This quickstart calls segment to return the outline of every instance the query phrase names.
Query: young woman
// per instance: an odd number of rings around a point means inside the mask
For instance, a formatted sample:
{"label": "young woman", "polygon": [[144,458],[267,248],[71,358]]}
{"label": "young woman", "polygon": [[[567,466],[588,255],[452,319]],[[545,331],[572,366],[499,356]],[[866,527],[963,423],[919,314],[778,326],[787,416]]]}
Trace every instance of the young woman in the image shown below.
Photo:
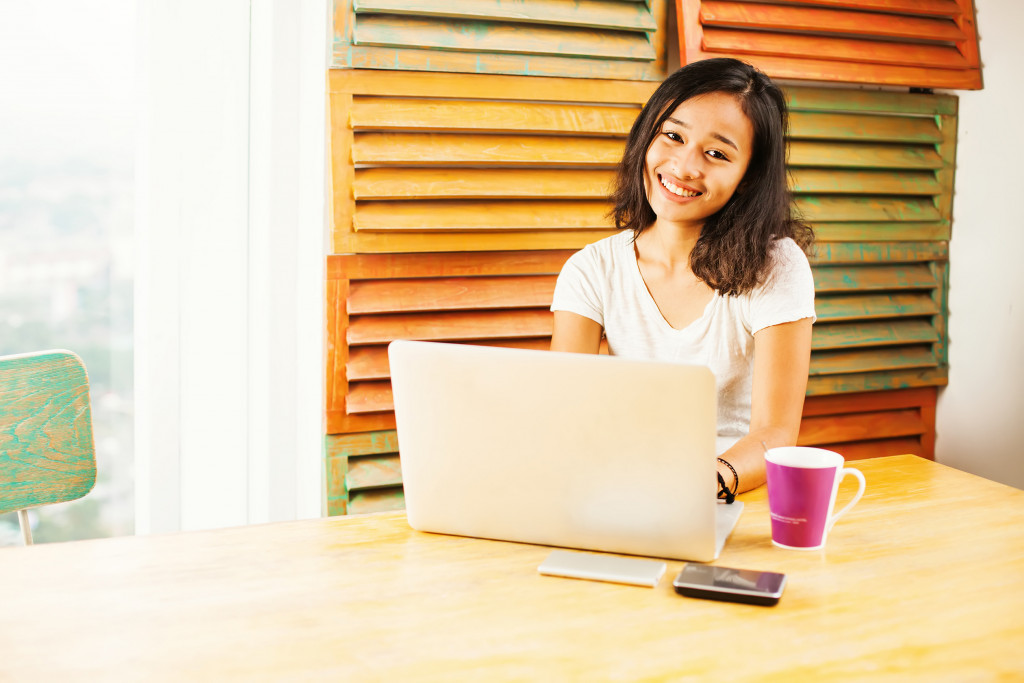
{"label": "young woman", "polygon": [[551,350],[598,353],[603,335],[612,355],[710,366],[716,378],[718,395],[718,470],[728,489],[734,492],[752,489],[765,482],[764,449],[796,443],[809,367],[812,324],[815,318],[813,280],[805,253],[814,238],[809,228],[792,217],[785,170],[787,114],[784,96],[769,78],[751,66],[734,59],[710,59],[687,65],[668,78],[650,98],[630,131],[613,191],[615,226],[623,231],[589,246],[570,257],[559,276],[553,300],[554,326]]}

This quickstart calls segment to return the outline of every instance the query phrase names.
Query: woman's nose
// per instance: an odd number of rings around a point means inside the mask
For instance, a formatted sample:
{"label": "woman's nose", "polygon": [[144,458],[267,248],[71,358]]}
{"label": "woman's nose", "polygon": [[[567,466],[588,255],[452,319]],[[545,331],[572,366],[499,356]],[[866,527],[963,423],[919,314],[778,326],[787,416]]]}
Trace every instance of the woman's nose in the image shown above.
{"label": "woman's nose", "polygon": [[699,178],[703,176],[704,162],[704,156],[702,151],[697,147],[693,145],[683,145],[678,151],[673,160],[674,172],[676,172],[680,178]]}

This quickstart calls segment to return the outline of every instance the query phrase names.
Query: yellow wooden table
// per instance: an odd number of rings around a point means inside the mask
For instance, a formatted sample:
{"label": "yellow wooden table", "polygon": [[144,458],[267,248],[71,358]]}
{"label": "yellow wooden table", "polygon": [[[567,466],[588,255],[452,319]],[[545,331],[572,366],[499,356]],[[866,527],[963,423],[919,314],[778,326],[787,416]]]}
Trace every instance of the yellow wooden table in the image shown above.
{"label": "yellow wooden table", "polygon": [[856,462],[869,482],[863,500],[833,529],[826,551],[785,551],[771,546],[764,489],[742,496],[748,507],[717,565],[787,572],[790,581],[778,607],[761,607],[689,599],[674,594],[670,583],[683,564],[670,561],[668,572],[655,589],[539,576],[536,570],[549,548],[419,533],[409,529],[401,512],[158,536],[123,538],[0,550],[0,680],[220,680],[228,677],[274,680],[496,680],[779,679],[864,679],[980,680],[1024,678],[1024,492],[911,456]]}

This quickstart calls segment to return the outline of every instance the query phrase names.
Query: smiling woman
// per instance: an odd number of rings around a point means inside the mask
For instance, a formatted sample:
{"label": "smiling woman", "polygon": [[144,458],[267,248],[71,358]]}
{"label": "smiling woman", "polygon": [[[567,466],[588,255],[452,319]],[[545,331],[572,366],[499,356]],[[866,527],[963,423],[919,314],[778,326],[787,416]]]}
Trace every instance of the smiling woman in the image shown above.
{"label": "smiling woman", "polygon": [[795,444],[808,375],[814,305],[814,284],[804,251],[813,238],[809,228],[791,216],[785,173],[786,104],[780,91],[763,73],[734,59],[711,59],[686,66],[667,79],[650,98],[630,131],[613,195],[615,226],[626,230],[589,246],[569,259],[558,278],[552,306],[554,317],[553,350],[596,353],[604,336],[613,355],[709,366],[717,379],[719,476],[735,494],[764,483],[763,448]]}

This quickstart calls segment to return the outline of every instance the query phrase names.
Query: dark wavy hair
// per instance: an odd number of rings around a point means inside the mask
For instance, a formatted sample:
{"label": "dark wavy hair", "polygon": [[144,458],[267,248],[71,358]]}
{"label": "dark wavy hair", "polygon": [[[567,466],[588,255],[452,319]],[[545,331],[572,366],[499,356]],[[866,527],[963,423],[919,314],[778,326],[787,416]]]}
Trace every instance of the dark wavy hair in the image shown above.
{"label": "dark wavy hair", "polygon": [[667,78],[652,95],[631,128],[613,187],[613,216],[616,227],[633,229],[635,238],[654,223],[656,217],[649,203],[644,181],[647,152],[666,120],[683,101],[702,95],[720,92],[735,96],[753,127],[753,148],[749,165],[737,190],[722,208],[706,220],[690,257],[690,266],[695,275],[723,295],[743,294],[765,280],[769,266],[769,249],[773,241],[785,237],[792,238],[807,252],[813,243],[813,230],[793,215],[785,165],[788,122],[786,101],[779,88],[764,74],[749,64],[730,58],[713,58],[686,65]]}

